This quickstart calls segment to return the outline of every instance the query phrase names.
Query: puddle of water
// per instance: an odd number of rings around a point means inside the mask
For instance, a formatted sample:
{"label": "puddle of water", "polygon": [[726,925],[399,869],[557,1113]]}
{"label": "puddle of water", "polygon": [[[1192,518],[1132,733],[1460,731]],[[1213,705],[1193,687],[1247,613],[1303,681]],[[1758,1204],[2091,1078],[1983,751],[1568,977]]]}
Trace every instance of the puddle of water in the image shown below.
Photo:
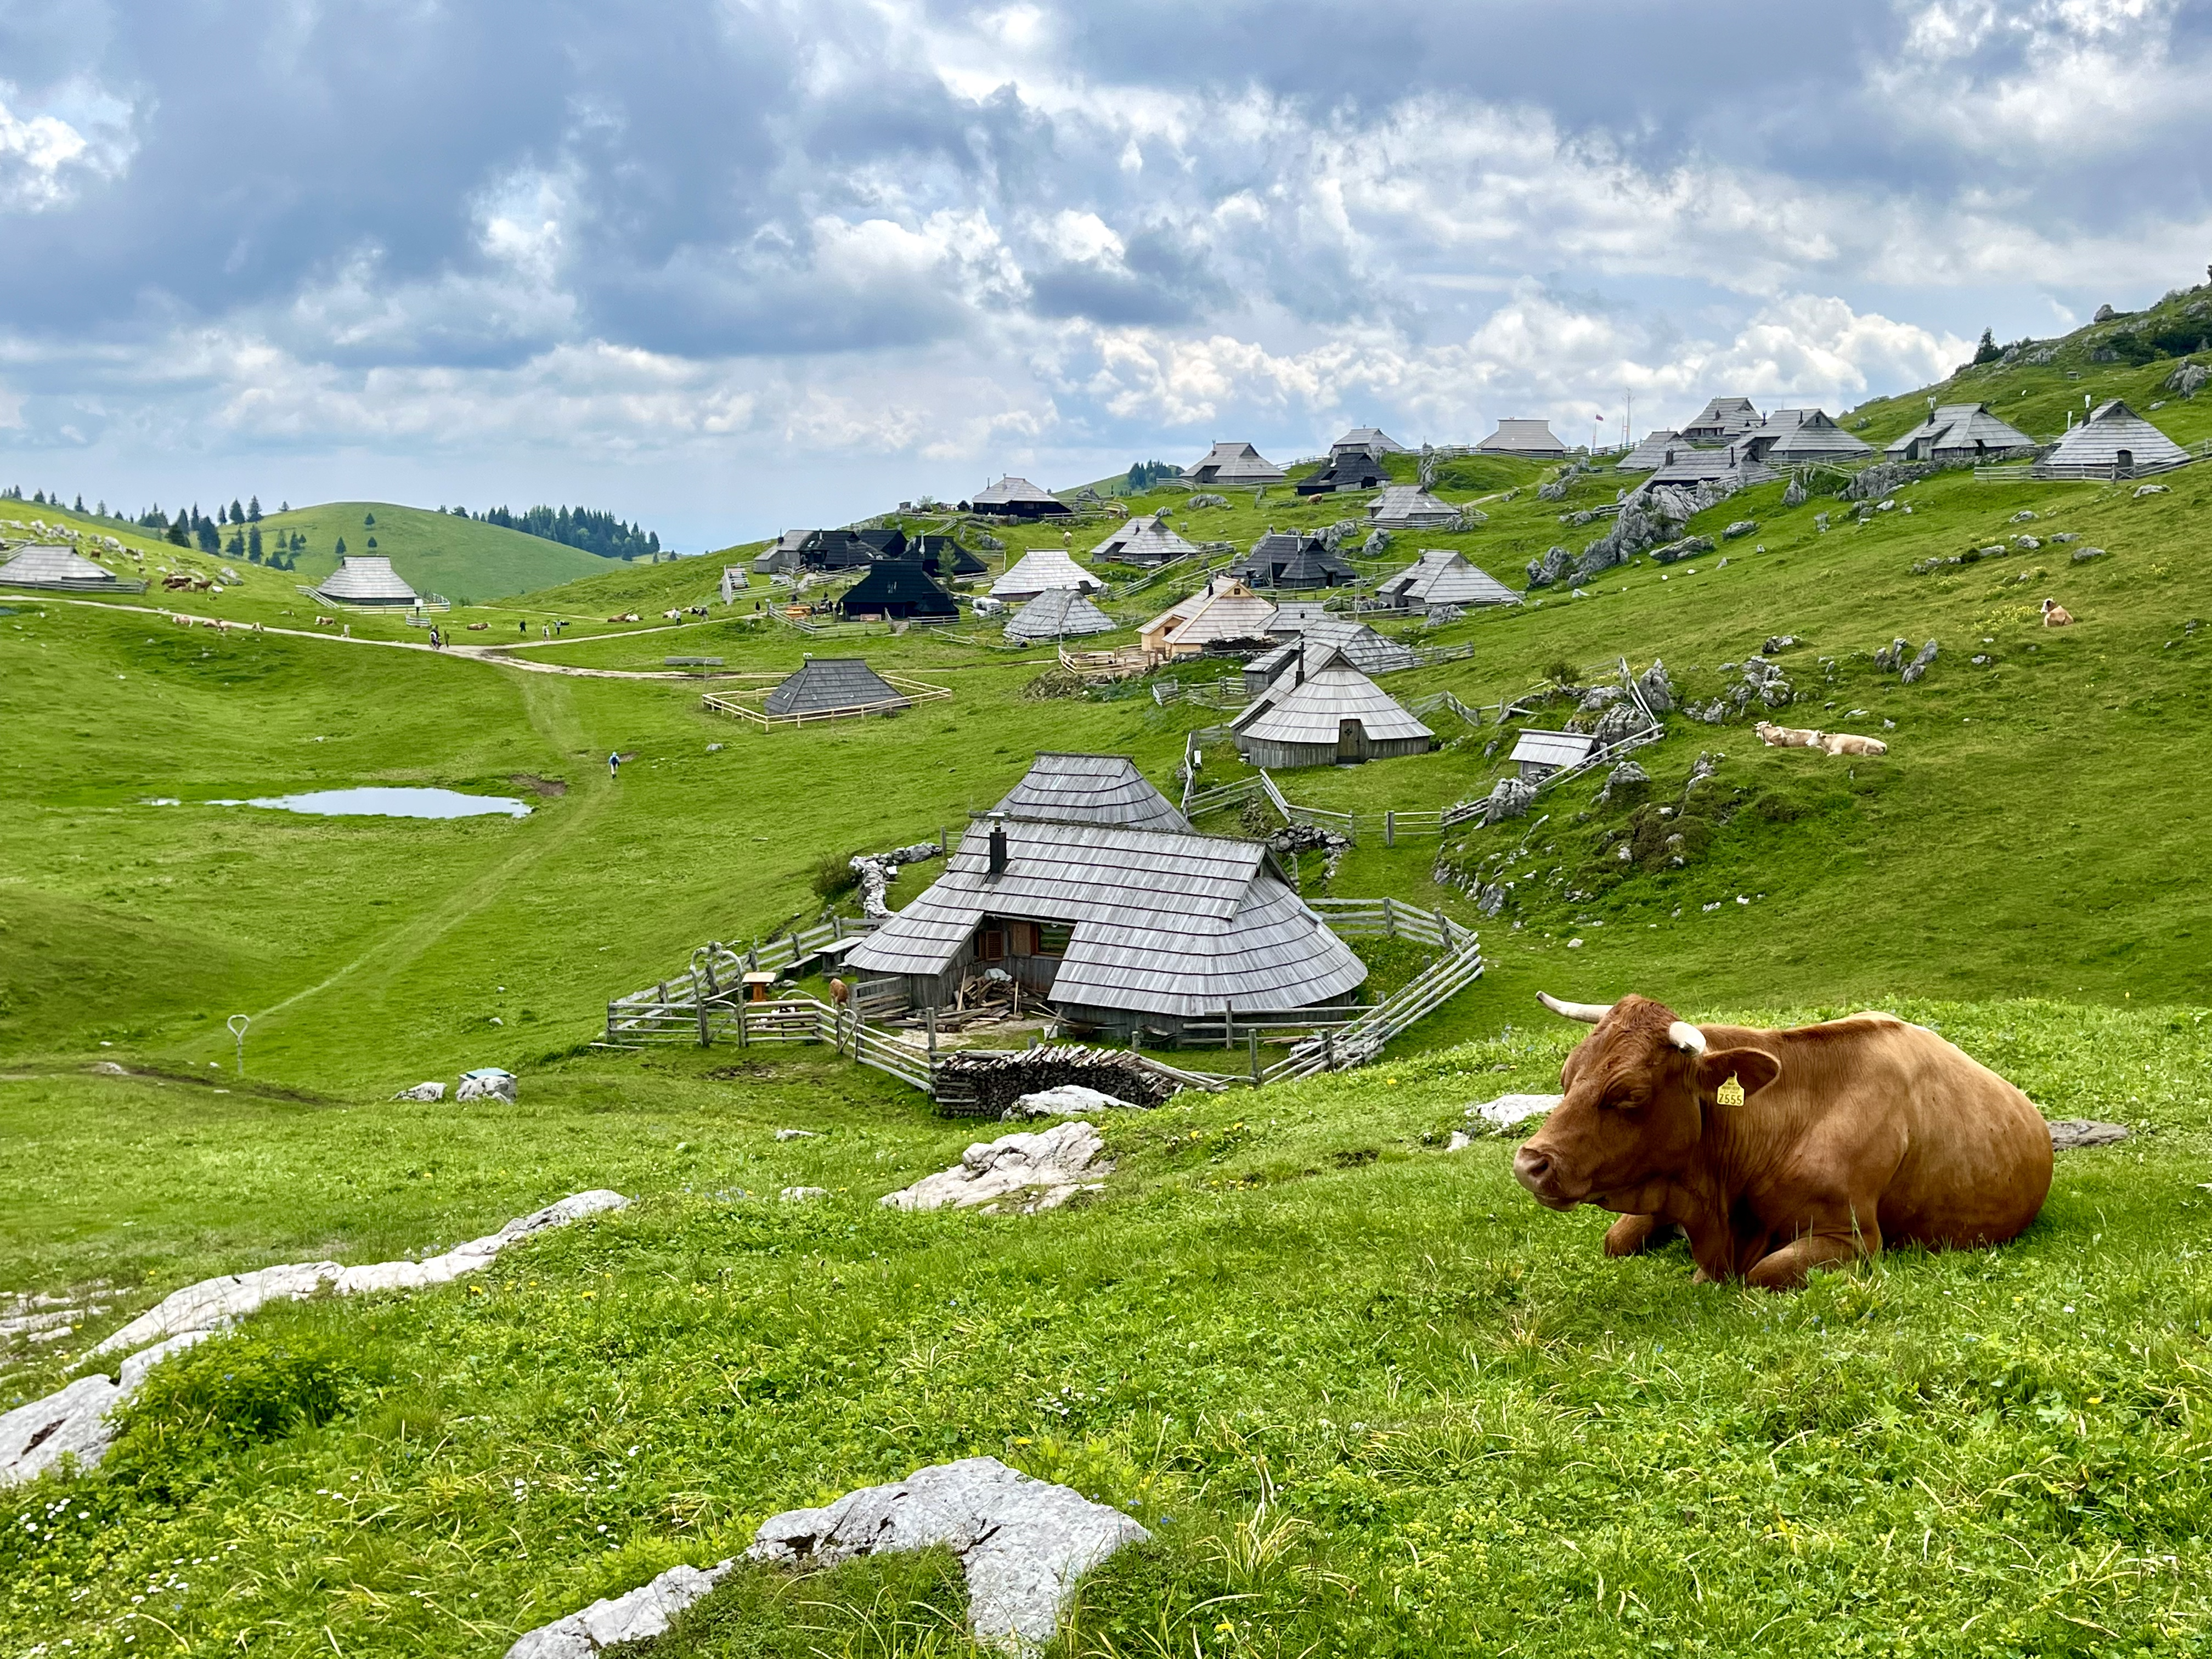
{"label": "puddle of water", "polygon": [[439,819],[500,814],[518,818],[527,816],[532,809],[526,802],[512,798],[477,795],[434,787],[364,787],[269,798],[212,800],[206,804],[223,805],[244,805],[314,815],[346,816],[384,816]]}

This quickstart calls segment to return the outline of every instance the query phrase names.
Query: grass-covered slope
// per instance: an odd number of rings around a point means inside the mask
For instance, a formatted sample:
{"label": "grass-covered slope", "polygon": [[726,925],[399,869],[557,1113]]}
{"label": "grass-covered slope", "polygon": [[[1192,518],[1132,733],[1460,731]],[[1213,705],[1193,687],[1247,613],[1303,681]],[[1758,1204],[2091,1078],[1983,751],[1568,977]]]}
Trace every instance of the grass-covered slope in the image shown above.
{"label": "grass-covered slope", "polygon": [[418,591],[441,593],[459,604],[499,599],[605,572],[611,562],[586,551],[504,527],[421,508],[375,501],[345,501],[301,507],[264,520],[264,536],[302,534],[307,544],[297,556],[301,580],[313,581],[337,568],[336,543],[343,538],[349,554],[388,556],[397,572]]}

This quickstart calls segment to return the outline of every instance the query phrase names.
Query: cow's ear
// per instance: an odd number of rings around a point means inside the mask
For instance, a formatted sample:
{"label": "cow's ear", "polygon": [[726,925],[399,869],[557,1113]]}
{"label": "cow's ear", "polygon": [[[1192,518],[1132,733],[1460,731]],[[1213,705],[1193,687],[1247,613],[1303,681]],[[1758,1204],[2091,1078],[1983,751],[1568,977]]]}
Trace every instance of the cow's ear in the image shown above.
{"label": "cow's ear", "polygon": [[1703,1099],[1714,1100],[1732,1077],[1740,1086],[1746,1100],[1774,1082],[1781,1075],[1781,1063],[1771,1054],[1753,1048],[1741,1048],[1707,1052],[1698,1057],[1696,1066],[1698,1091]]}

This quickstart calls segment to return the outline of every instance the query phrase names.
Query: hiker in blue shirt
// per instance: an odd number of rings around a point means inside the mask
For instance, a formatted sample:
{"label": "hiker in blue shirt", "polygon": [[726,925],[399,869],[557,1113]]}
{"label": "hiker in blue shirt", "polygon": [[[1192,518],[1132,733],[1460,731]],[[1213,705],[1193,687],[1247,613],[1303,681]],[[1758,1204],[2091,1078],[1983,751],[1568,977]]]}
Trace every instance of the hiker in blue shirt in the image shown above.
{"label": "hiker in blue shirt", "polygon": [[621,757],[618,752],[611,751],[608,759],[611,780],[617,777]]}

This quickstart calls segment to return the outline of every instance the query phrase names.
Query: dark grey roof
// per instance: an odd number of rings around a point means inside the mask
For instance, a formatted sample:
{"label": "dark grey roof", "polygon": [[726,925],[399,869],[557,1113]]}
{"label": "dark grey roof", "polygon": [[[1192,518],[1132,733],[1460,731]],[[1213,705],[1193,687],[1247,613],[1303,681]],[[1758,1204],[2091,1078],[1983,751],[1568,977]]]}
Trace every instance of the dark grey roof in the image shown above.
{"label": "dark grey roof", "polygon": [[981,507],[1021,503],[1063,505],[1053,495],[1023,477],[1009,475],[971,497],[971,505]]}
{"label": "dark grey roof", "polygon": [[800,670],[778,684],[768,696],[764,710],[769,716],[816,713],[885,704],[906,705],[902,695],[870,668],[864,659],[809,659]]}
{"label": "dark grey roof", "polygon": [[878,561],[837,601],[841,613],[849,616],[872,612],[894,617],[950,617],[957,615],[957,607],[951,595],[928,576],[918,559],[889,558]]}
{"label": "dark grey roof", "polygon": [[846,960],[861,972],[922,975],[939,974],[954,962],[985,915],[1072,924],[1072,938],[1048,996],[1060,1005],[1202,1018],[1230,1007],[1252,1011],[1294,1008],[1337,999],[1364,982],[1367,969],[1271,869],[1266,848],[1259,843],[1108,825],[1018,821],[1006,823],[1008,865],[998,876],[989,873],[989,823],[972,823],[939,879],[854,947]]}
{"label": "dark grey roof", "polygon": [[1739,397],[1713,398],[1696,418],[1681,428],[1683,437],[1701,442],[1724,441],[1757,427],[1761,420],[1758,410],[1748,398]]}
{"label": "dark grey roof", "polygon": [[1229,568],[1229,573],[1254,588],[1312,589],[1341,585],[1356,581],[1356,573],[1316,535],[1270,531],[1257,541],[1249,554]]}
{"label": "dark grey roof", "polygon": [[1042,750],[1025,776],[992,809],[995,814],[1022,820],[1109,824],[1189,834],[1191,827],[1180,811],[1144,777],[1128,757]]}
{"label": "dark grey roof", "polygon": [[1081,591],[1071,588],[1049,589],[1024,605],[1006,624],[1002,635],[1010,642],[1024,644],[1113,631],[1120,624],[1102,611]]}
{"label": "dark grey roof", "polygon": [[1380,488],[1389,483],[1389,472],[1374,453],[1362,447],[1335,449],[1328,459],[1295,482],[1295,492],[1302,495]]}
{"label": "dark grey roof", "polygon": [[1777,466],[1808,462],[1846,460],[1872,453],[1871,446],[1841,428],[1820,409],[1774,410],[1762,426],[1744,437],[1753,458]]}

